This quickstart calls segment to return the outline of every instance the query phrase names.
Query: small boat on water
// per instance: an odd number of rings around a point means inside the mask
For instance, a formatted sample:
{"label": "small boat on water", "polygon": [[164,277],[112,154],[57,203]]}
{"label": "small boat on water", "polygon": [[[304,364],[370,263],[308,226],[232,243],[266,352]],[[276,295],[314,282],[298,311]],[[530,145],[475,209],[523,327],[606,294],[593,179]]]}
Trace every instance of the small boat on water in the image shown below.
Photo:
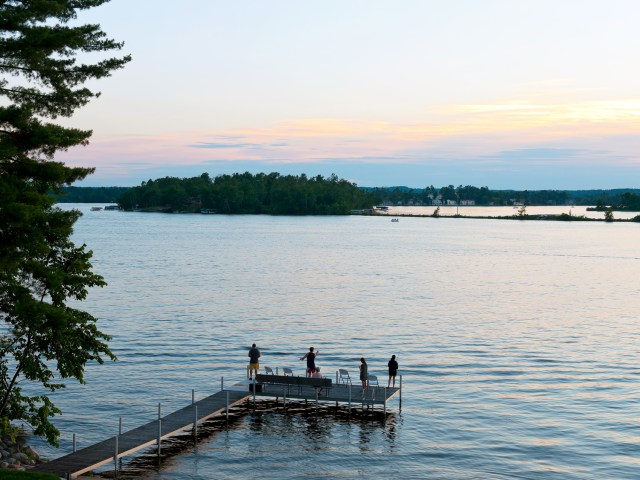
{"label": "small boat on water", "polygon": [[93,211],[101,211],[102,209],[102,207],[100,207],[94,206],[93,208],[92,206],[90,210]]}
{"label": "small boat on water", "polygon": [[399,219],[397,218],[393,218],[392,217],[391,222],[399,222]]}
{"label": "small boat on water", "polygon": [[119,205],[108,205],[104,207],[105,212],[106,211],[111,211],[120,210],[120,209]]}

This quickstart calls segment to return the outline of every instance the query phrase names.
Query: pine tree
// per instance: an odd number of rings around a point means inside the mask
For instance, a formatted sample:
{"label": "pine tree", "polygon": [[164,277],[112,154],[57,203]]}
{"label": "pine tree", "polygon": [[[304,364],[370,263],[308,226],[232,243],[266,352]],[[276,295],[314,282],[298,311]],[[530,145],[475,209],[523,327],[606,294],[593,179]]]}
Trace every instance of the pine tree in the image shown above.
{"label": "pine tree", "polygon": [[[64,387],[63,380],[72,378],[84,383],[84,368],[89,360],[102,363],[104,358],[115,359],[107,344],[109,336],[98,329],[95,318],[88,313],[69,306],[69,301],[84,300],[90,287],[106,285],[103,278],[92,272],[91,253],[85,246],[75,246],[70,238],[80,211],[56,209],[52,194],[93,172],[93,168],[72,168],[54,160],[56,152],[88,143],[92,131],[62,127],[49,121],[68,116],[100,94],[83,86],[87,81],[106,77],[129,62],[131,57],[109,58],[93,63],[82,63],[79,58],[93,58],[96,53],[122,49],[123,45],[108,38],[98,25],[77,25],[77,13],[100,5],[109,0],[2,0],[0,4],[0,221],[0,416],[11,421],[25,421],[33,426],[35,432],[56,446],[59,433],[49,419],[59,411],[45,394]],[[36,384],[25,393],[24,382]],[[43,393],[34,395],[38,384]]]}

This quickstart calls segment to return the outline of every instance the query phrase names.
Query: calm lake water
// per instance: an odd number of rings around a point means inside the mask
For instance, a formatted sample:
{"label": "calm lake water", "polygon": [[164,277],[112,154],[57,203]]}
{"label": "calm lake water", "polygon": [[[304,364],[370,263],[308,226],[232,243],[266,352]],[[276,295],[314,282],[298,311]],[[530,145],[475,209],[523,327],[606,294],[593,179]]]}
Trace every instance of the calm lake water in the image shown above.
{"label": "calm lake water", "polygon": [[120,415],[126,431],[156,418],[158,401],[165,412],[188,405],[194,388],[197,399],[218,391],[222,375],[227,383],[244,377],[249,346],[255,341],[262,351],[261,365],[292,368],[302,374],[304,366],[298,359],[312,345],[321,351],[317,361],[326,374],[347,367],[355,377],[360,356],[367,357],[371,371],[386,380],[386,363],[391,354],[397,354],[404,380],[402,412],[396,398],[388,405],[392,415],[386,424],[321,417],[315,420],[274,413],[244,417],[230,429],[211,436],[143,475],[147,479],[271,478],[624,479],[640,478],[640,281],[640,225],[421,218],[402,218],[396,223],[385,217],[300,217],[181,215],[89,211],[91,205],[77,205],[85,214],[78,222],[74,237],[94,251],[94,269],[108,280],[108,287],[94,290],[82,306],[99,318],[102,330],[114,335],[111,345],[119,361],[87,369],[87,385],[71,385],[53,400],[65,413],[55,420],[63,435],[59,451],[39,447],[52,458],[70,452],[73,432],[77,434],[79,448],[116,434]]}

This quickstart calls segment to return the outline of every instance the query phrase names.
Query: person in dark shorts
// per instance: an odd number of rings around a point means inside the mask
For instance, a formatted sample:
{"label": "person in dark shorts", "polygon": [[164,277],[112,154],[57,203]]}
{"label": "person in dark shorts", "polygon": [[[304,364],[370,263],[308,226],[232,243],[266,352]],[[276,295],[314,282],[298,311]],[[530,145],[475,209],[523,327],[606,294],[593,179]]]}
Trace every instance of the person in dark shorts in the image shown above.
{"label": "person in dark shorts", "polygon": [[315,359],[319,352],[320,351],[314,351],[314,347],[310,347],[308,351],[304,356],[300,357],[300,361],[306,359],[307,363],[306,376],[309,377],[314,373],[316,368],[315,363]]}
{"label": "person in dark shorts", "polygon": [[389,374],[388,383],[388,388],[393,380],[393,387],[395,387],[395,382],[398,368],[399,368],[398,362],[396,360],[396,355],[392,355],[392,356],[388,363],[388,376]]}
{"label": "person in dark shorts", "polygon": [[362,383],[362,393],[363,399],[368,385],[368,366],[366,361],[364,357],[363,356],[360,360],[359,371],[360,369],[360,379]]}
{"label": "person in dark shorts", "polygon": [[249,351],[248,356],[250,358],[249,367],[249,378],[251,381],[253,377],[253,373],[257,374],[259,371],[259,359],[261,356],[261,351],[257,348],[255,342]]}

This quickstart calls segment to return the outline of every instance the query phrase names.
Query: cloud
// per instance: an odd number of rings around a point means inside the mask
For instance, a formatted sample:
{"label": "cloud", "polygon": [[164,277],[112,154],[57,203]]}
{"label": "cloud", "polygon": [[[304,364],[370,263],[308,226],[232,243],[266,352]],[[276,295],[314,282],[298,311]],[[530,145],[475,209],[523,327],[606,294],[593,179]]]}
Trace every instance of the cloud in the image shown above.
{"label": "cloud", "polygon": [[405,183],[431,184],[430,178],[454,177],[446,182],[459,184],[471,174],[482,180],[499,172],[518,172],[528,179],[541,179],[545,170],[552,176],[562,179],[570,166],[573,172],[589,168],[601,175],[610,170],[610,177],[623,178],[619,172],[629,175],[640,167],[640,100],[621,99],[593,102],[553,103],[535,100],[510,100],[472,104],[444,105],[413,121],[372,121],[357,119],[314,118],[283,121],[257,127],[169,133],[162,135],[133,135],[95,138],[88,147],[71,150],[60,157],[72,165],[97,166],[99,175],[123,178],[128,174],[153,178],[153,173],[183,171],[198,174],[210,168],[226,172],[245,171],[271,171],[330,174],[334,172],[365,185],[383,185],[388,180],[401,185],[400,173],[407,175]]}
{"label": "cloud", "polygon": [[225,149],[244,148],[259,147],[260,145],[248,143],[226,144],[222,143],[199,142],[199,143],[187,145],[188,147],[193,148],[216,149]]}

